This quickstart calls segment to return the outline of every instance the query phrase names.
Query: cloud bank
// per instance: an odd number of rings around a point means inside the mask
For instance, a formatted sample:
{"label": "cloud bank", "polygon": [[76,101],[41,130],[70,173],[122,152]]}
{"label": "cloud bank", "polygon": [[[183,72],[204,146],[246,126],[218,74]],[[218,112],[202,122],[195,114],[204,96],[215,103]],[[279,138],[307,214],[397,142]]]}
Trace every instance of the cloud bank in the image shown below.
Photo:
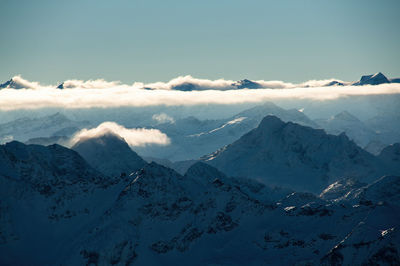
{"label": "cloud bank", "polygon": [[125,139],[129,146],[134,147],[141,147],[149,145],[170,145],[170,140],[167,135],[163,133],[159,130],[155,129],[135,128],[129,129],[114,122],[104,122],[95,128],[89,129],[83,129],[78,132],[71,138],[70,145],[72,146],[81,140],[91,138],[98,137],[110,133],[117,135]]}
{"label": "cloud bank", "polygon": [[[330,100],[345,97],[367,95],[400,94],[400,84],[395,83],[376,85],[352,86],[337,86],[323,87],[319,85],[332,80],[306,82],[308,87],[291,85],[277,81],[265,83],[276,87],[272,88],[250,89],[222,89],[233,81],[221,80],[207,80],[195,79],[187,76],[178,78],[165,83],[142,84],[124,85],[117,82],[109,82],[101,80],[82,82],[68,81],[64,84],[75,84],[63,89],[58,89],[54,86],[41,86],[37,83],[29,83],[31,87],[24,89],[0,89],[0,110],[33,109],[49,107],[70,108],[89,108],[98,107],[102,108],[123,107],[139,107],[163,105],[171,106],[188,105],[257,103],[277,99],[297,99]],[[186,84],[186,80],[204,88],[200,90],[185,91],[170,89],[177,84]],[[168,119],[161,116],[153,119]],[[154,90],[145,89],[150,87]]]}

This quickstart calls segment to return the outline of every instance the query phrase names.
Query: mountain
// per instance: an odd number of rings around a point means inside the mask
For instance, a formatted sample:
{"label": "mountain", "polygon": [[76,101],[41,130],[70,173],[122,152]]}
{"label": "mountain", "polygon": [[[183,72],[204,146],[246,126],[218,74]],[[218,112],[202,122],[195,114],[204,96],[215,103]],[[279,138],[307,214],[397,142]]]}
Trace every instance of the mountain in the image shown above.
{"label": "mountain", "polygon": [[370,142],[379,140],[378,134],[371,128],[366,125],[356,117],[347,111],[343,111],[328,119],[319,119],[314,121],[329,134],[340,135],[343,131],[351,139],[361,147],[367,146]]}
{"label": "mountain", "polygon": [[46,146],[54,144],[58,144],[64,146],[68,146],[69,142],[70,142],[70,138],[65,136],[52,136],[50,137],[44,137],[32,138],[24,142],[26,144],[34,144]]}
{"label": "mountain", "polygon": [[0,89],[21,89],[25,87],[13,78],[1,84],[0,85]]}
{"label": "mountain", "polygon": [[390,80],[384,75],[380,72],[377,73],[372,75],[366,75],[362,76],[360,80],[357,82],[353,83],[353,85],[377,85],[386,83],[390,83]]}
{"label": "mountain", "polygon": [[241,117],[246,117],[252,119],[256,124],[252,127],[255,128],[259,124],[266,115],[273,115],[277,117],[286,122],[294,122],[306,126],[315,127],[318,125],[311,120],[302,112],[296,109],[286,109],[282,108],[271,102],[265,102],[265,103],[243,111],[234,116],[229,120],[235,119]]}
{"label": "mountain", "polygon": [[257,89],[262,88],[262,85],[258,83],[247,79],[243,79],[243,80],[238,81],[232,84],[232,86],[236,87],[238,89],[245,89],[243,88],[252,89]]}
{"label": "mountain", "polygon": [[388,146],[383,149],[380,153],[378,157],[388,165],[387,167],[393,167],[399,169],[400,167],[400,143],[395,143],[393,144]]}
{"label": "mountain", "polygon": [[[214,88],[209,86],[206,86],[188,81],[174,85],[170,88],[173,90],[185,91],[206,90],[210,90],[214,89],[219,90],[225,90],[246,89],[257,89],[262,88],[264,87],[260,84],[254,81],[252,81],[248,79],[244,79],[235,82],[222,88]],[[63,84],[60,84],[57,88],[63,89]],[[144,88],[146,89],[151,90],[154,88],[146,87]]]}
{"label": "mountain", "polygon": [[368,263],[382,264],[388,260],[395,265],[399,263],[399,240],[397,230],[399,223],[398,177],[384,177],[363,188],[362,193],[354,193],[352,199],[344,199],[337,202],[323,199],[309,193],[302,193],[269,187],[254,180],[229,177],[209,165],[199,162],[190,167],[184,176],[155,163],[148,164],[131,175],[114,178],[106,178],[88,165],[75,151],[56,145],[46,147],[13,142],[0,146],[0,191],[2,198],[0,205],[0,265],[7,265],[193,265],[215,265],[314,264],[355,261],[359,264]]}
{"label": "mountain", "polygon": [[[370,213],[364,217],[360,223],[354,227],[352,231],[344,238],[321,259],[321,263],[329,265],[340,265],[361,264],[360,262],[364,261],[365,265],[394,265],[398,264],[400,258],[398,249],[400,242],[400,235],[398,229],[398,222],[400,219],[400,199],[399,195],[400,185],[400,176],[384,176],[371,184],[360,188],[352,189],[336,203],[343,204],[347,204],[348,201],[357,208],[361,209],[365,206],[371,208]],[[375,228],[381,228],[378,232]]]}
{"label": "mountain", "polygon": [[[330,251],[355,230],[371,232],[380,235],[379,228],[392,228],[398,226],[399,222],[391,217],[390,212],[396,210],[394,205],[385,206],[377,205],[354,207],[345,203],[337,204],[326,201],[314,196],[297,193],[293,193],[274,204],[270,201],[257,199],[261,194],[255,187],[251,194],[243,183],[238,183],[209,166],[202,164],[196,164],[183,176],[167,168],[152,163],[135,173],[130,184],[120,194],[115,203],[100,220],[93,224],[94,231],[89,229],[82,234],[74,249],[64,261],[68,264],[152,264],[173,265],[180,264],[203,265],[207,264],[230,265],[291,264],[298,263],[316,264],[330,256]],[[373,259],[377,259],[383,243],[394,246],[393,252],[398,252],[398,241],[388,236],[381,241],[378,237],[370,239],[376,244],[376,248],[371,247],[368,254],[359,259],[360,263]],[[357,227],[371,213],[380,218],[382,227],[364,228]],[[357,237],[353,242],[352,253],[343,255],[343,260],[349,260],[357,253],[358,247],[363,245],[362,238]],[[400,261],[397,257],[392,262]]]}
{"label": "mountain", "polygon": [[64,89],[64,82],[60,83],[57,87],[57,89]]}
{"label": "mountain", "polygon": [[338,82],[340,81],[333,80],[323,86],[343,86],[346,85],[342,82]]}
{"label": "mountain", "polygon": [[400,116],[397,110],[392,111],[394,112],[384,112],[364,121],[364,124],[375,131],[375,132],[379,133],[381,142],[387,145],[395,143],[400,141]]}
{"label": "mountain", "polygon": [[120,191],[124,186],[123,180],[107,178],[89,166],[77,152],[58,145],[45,146],[35,145],[27,145],[14,141],[0,146],[0,192],[1,196],[0,207],[0,265],[52,265],[60,253],[67,252],[82,229],[96,217],[100,216],[109,206],[115,195],[115,190]]}
{"label": "mountain", "polygon": [[93,167],[105,175],[110,176],[119,176],[122,174],[129,174],[138,170],[144,166],[146,162],[132,150],[123,138],[112,133],[106,133],[103,135],[91,138],[85,138],[78,141],[72,148],[72,149],[76,151]]}
{"label": "mountain", "polygon": [[367,181],[382,175],[384,171],[382,163],[379,159],[360,148],[344,134],[337,136],[327,134],[322,130],[315,129],[290,122],[286,123],[274,116],[266,116],[257,128],[244,135],[240,139],[216,152],[202,158],[206,162],[231,176],[244,176],[258,179],[269,184],[288,187],[296,190],[318,192],[323,188],[342,177],[352,177]]}
{"label": "mountain", "polygon": [[319,127],[316,123],[310,120],[306,115],[299,111],[294,109],[288,110],[281,108],[271,102],[267,102],[263,104],[243,111],[235,115],[225,119],[211,120],[201,120],[191,117],[176,120],[175,123],[166,123],[153,126],[166,134],[171,138],[171,145],[164,147],[152,147],[138,148],[136,152],[145,157],[156,157],[173,161],[191,160],[197,159],[237,140],[244,134],[258,126],[263,117],[270,114],[278,117],[285,121],[292,121],[300,124],[315,127]]}
{"label": "mountain", "polygon": [[54,133],[59,136],[71,136],[67,133],[75,132],[89,125],[89,121],[73,121],[64,115],[58,112],[52,115],[36,118],[28,118],[26,117],[17,119],[13,121],[6,123],[0,124],[0,143],[7,142],[4,140],[11,140],[26,141],[33,138],[51,137]]}

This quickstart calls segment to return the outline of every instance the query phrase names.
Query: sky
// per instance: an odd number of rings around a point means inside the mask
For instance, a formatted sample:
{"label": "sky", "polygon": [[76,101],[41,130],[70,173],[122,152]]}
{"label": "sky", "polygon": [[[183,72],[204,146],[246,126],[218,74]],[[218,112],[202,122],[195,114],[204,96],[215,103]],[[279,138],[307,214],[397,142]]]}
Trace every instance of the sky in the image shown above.
{"label": "sky", "polygon": [[400,77],[400,15],[400,0],[337,0],[333,1],[323,0],[240,1],[232,0],[204,0],[200,1],[184,0],[157,1],[153,0],[136,1],[82,0],[59,1],[55,0],[0,0],[0,82],[5,81],[18,74],[27,79],[47,84],[53,84],[70,79],[93,79],[118,80],[124,83],[167,81],[180,75],[191,75],[198,78],[217,79],[221,78],[235,80],[246,78],[257,80],[283,80],[289,82],[301,82],[312,79],[338,78],[344,80],[358,80],[362,74],[371,74],[380,71],[390,77]]}

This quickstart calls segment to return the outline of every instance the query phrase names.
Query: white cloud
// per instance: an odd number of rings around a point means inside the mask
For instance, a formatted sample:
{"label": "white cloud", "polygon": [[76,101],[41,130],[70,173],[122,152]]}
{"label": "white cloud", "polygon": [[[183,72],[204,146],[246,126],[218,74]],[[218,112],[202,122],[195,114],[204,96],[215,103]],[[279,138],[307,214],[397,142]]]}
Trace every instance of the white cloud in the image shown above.
{"label": "white cloud", "polygon": [[174,118],[164,113],[160,113],[158,114],[154,114],[151,118],[159,123],[173,123],[175,122]]}
{"label": "white cloud", "polygon": [[154,145],[166,145],[170,144],[170,140],[167,135],[163,133],[157,129],[135,128],[128,129],[114,122],[104,122],[95,128],[89,129],[82,129],[71,138],[71,146],[78,142],[79,140],[101,136],[108,133],[112,133],[120,136],[125,139],[128,144],[133,147],[141,146]]}
{"label": "white cloud", "polygon": [[121,85],[119,81],[108,82],[103,79],[97,79],[95,80],[90,80],[86,81],[80,80],[67,80],[63,82],[63,88],[66,89],[74,88],[89,89],[94,89],[92,88],[100,89],[109,88],[119,86]]}
{"label": "white cloud", "polygon": [[289,83],[281,81],[270,81],[258,80],[254,82],[256,82],[260,84],[263,88],[272,88],[279,89],[288,88],[292,88],[296,87],[296,85],[292,83]]}
{"label": "white cloud", "polygon": [[[186,76],[180,76],[171,80],[168,82],[159,82],[147,84],[143,84],[144,87],[156,89],[171,90],[179,86],[191,84],[193,85],[195,90],[224,90],[235,89],[232,85],[235,81],[220,79],[216,80],[198,79],[188,75]],[[139,85],[139,83],[136,84]]]}
{"label": "white cloud", "polygon": [[[90,85],[80,85],[71,89],[56,90],[55,86],[49,87],[35,86],[35,89],[4,89],[0,90],[0,110],[31,109],[49,107],[72,108],[86,108],[99,107],[103,108],[114,107],[138,107],[164,105],[170,106],[185,105],[224,104],[256,103],[278,99],[301,99],[328,100],[351,96],[363,95],[400,94],[400,84],[394,83],[390,84],[355,86],[309,87],[300,87],[273,80],[274,86],[280,85],[289,87],[278,89],[265,88],[261,89],[232,89],[228,90],[220,89],[233,81],[219,80],[213,81],[194,79],[189,76],[176,78],[167,83],[159,83],[158,90],[147,90],[142,87],[149,87],[150,84],[135,83],[131,86],[125,85],[111,86],[117,83],[97,81],[102,84],[99,88],[94,88]],[[167,89],[176,84],[181,84],[189,80],[195,81],[204,88],[211,88],[206,90],[183,91]],[[320,83],[316,81],[309,81],[314,85]],[[87,84],[94,84],[92,80]],[[264,83],[271,85],[273,83]]]}
{"label": "white cloud", "polygon": [[350,85],[349,83],[341,80],[335,79],[331,78],[333,79],[319,80],[310,80],[303,83],[296,85],[299,87],[320,87],[324,86],[329,83],[335,81],[345,84]]}

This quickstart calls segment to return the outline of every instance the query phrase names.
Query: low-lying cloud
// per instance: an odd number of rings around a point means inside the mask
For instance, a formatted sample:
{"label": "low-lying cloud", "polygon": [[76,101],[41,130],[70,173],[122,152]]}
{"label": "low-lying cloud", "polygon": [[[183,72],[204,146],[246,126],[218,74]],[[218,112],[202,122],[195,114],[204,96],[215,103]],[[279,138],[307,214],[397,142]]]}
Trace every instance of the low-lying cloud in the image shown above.
{"label": "low-lying cloud", "polygon": [[160,113],[158,114],[154,114],[152,117],[152,119],[156,121],[161,124],[162,123],[173,123],[175,122],[174,118],[164,113]]}
{"label": "low-lying cloud", "polygon": [[[366,95],[400,94],[400,84],[393,83],[389,84],[356,86],[335,86],[323,87],[310,85],[318,85],[331,80],[308,82],[308,87],[294,86],[296,87],[249,89],[220,89],[233,81],[219,80],[210,81],[190,78],[186,76],[182,80],[192,82],[196,81],[197,86],[210,89],[185,91],[170,89],[172,85],[181,84],[181,78],[165,83],[142,84],[136,83],[130,86],[99,80],[90,82],[85,85],[80,82],[74,82],[78,87],[58,89],[54,86],[41,86],[35,83],[36,88],[16,89],[0,89],[0,110],[31,109],[48,107],[71,108],[88,108],[99,107],[103,108],[116,107],[139,107],[163,105],[171,106],[188,105],[257,103],[277,99],[299,99],[330,100],[344,97]],[[275,86],[279,86],[279,81],[275,81]],[[153,86],[153,90],[145,89]]]}
{"label": "low-lying cloud", "polygon": [[129,146],[134,147],[141,147],[149,145],[160,145],[164,146],[170,144],[170,140],[168,136],[159,130],[157,129],[135,128],[130,129],[118,124],[114,122],[104,122],[95,128],[89,129],[83,129],[76,133],[71,139],[70,145],[72,146],[81,140],[102,136],[108,133],[114,134],[119,136],[125,139]]}

